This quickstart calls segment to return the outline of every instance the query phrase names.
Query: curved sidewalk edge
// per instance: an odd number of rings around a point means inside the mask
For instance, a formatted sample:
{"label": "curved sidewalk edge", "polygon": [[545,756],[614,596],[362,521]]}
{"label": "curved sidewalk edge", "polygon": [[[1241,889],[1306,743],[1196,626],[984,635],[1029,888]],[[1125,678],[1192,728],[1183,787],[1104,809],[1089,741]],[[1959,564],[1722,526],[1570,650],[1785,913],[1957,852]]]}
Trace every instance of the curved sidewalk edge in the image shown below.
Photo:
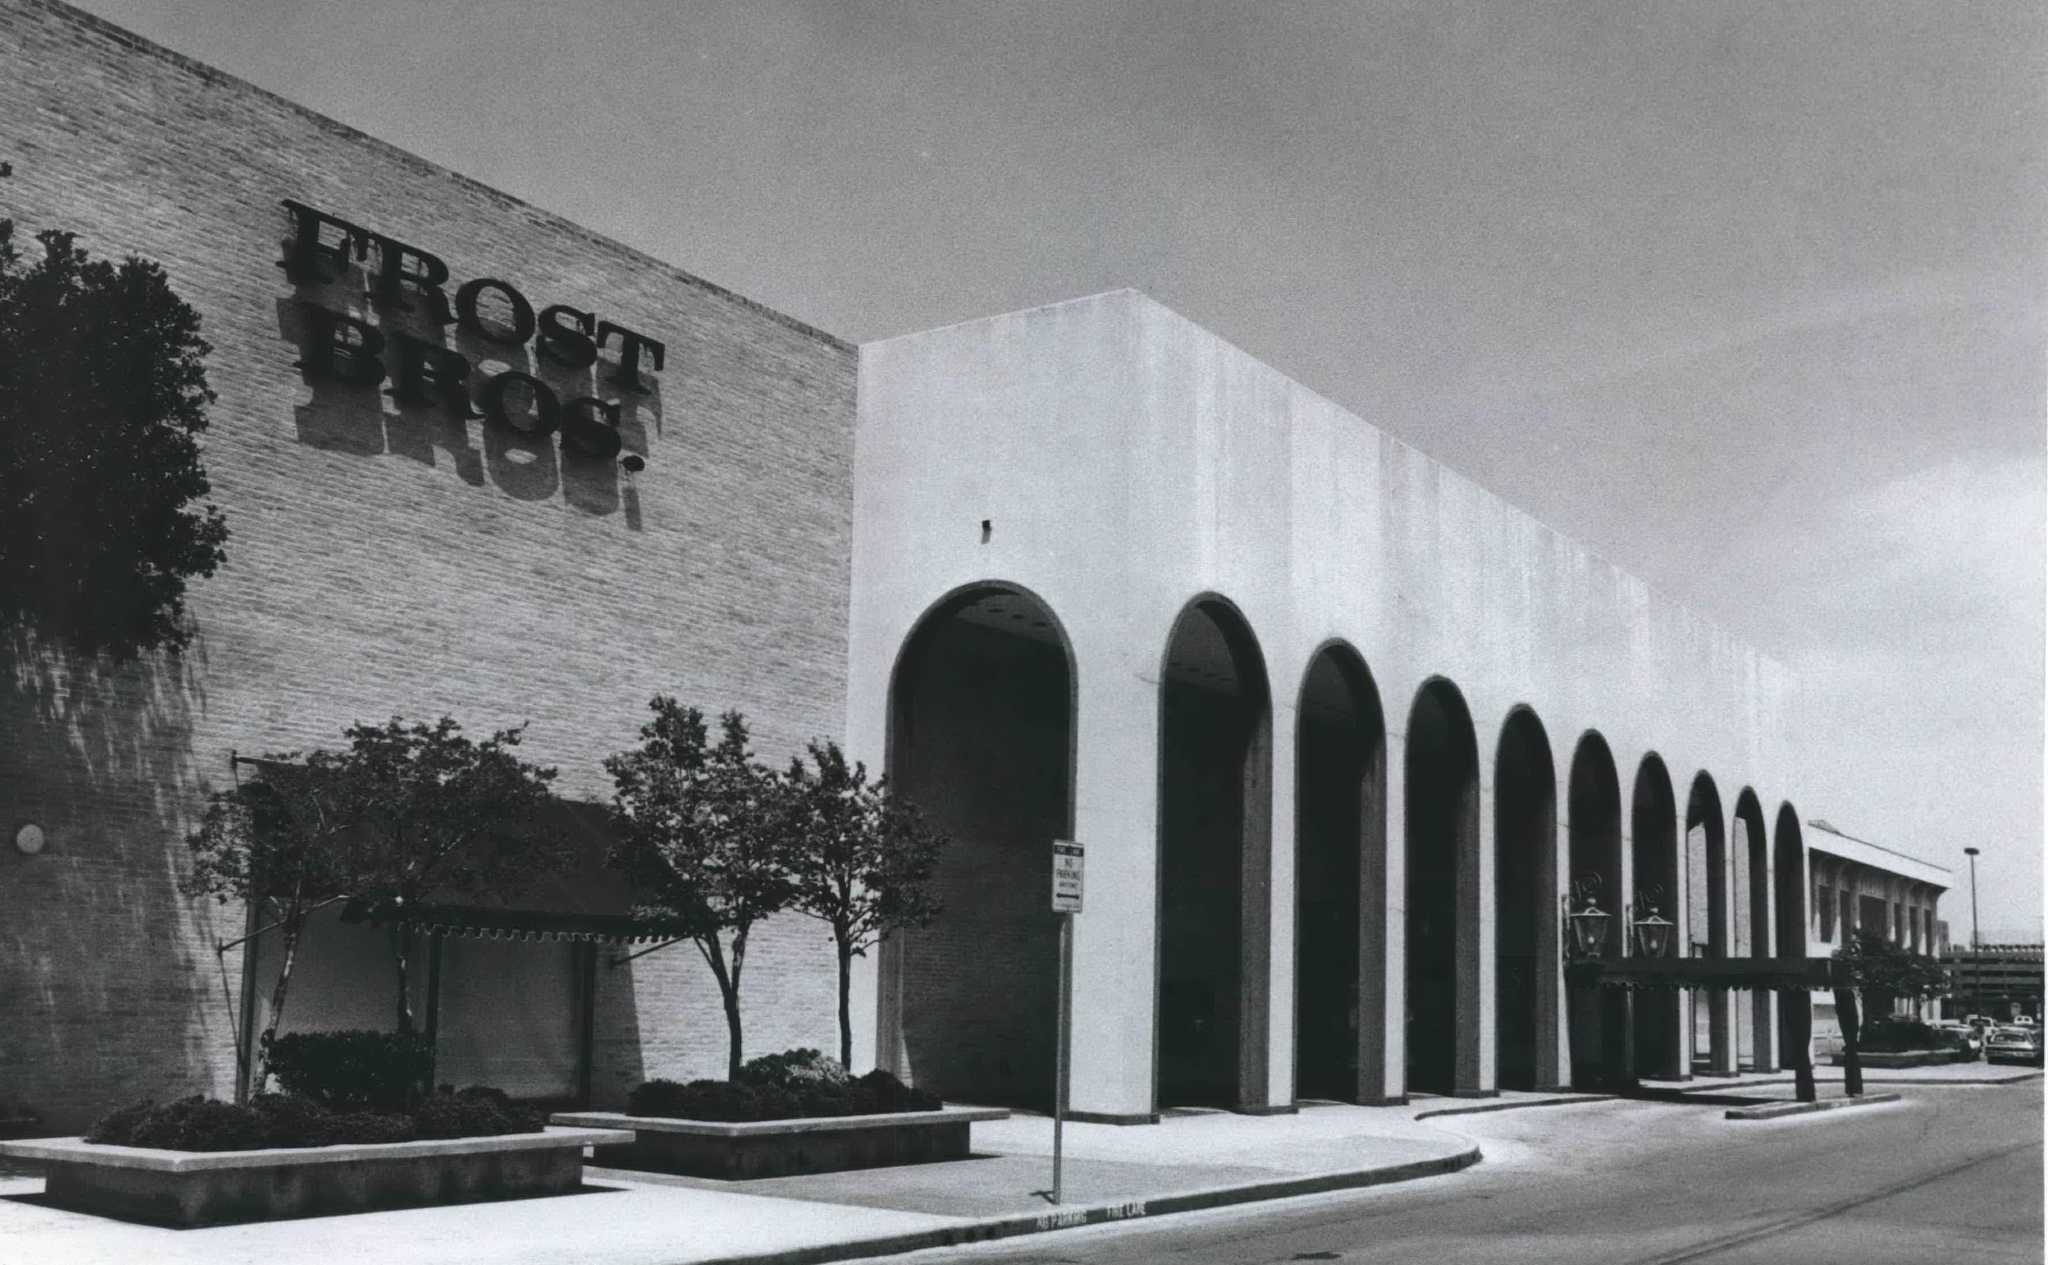
{"label": "curved sidewalk edge", "polygon": [[1494,1101],[1476,1105],[1455,1106],[1425,1110],[1413,1116],[1414,1121],[1534,1108],[1616,1101],[1621,1095],[1598,1093],[1586,1093],[1557,1096]]}
{"label": "curved sidewalk edge", "polygon": [[1481,1150],[1475,1145],[1455,1154],[1368,1169],[1327,1172],[1169,1194],[1120,1202],[1049,1209],[1045,1212],[980,1218],[919,1231],[753,1254],[745,1254],[694,1261],[690,1265],[811,1265],[1000,1240],[1025,1235],[1401,1182],[1460,1171],[1481,1161]]}
{"label": "curved sidewalk edge", "polygon": [[1724,1113],[1727,1120],[1766,1120],[1798,1115],[1902,1102],[1902,1095],[1895,1093],[1881,1093],[1848,1098],[1832,1098],[1769,1104],[1729,1109]]}

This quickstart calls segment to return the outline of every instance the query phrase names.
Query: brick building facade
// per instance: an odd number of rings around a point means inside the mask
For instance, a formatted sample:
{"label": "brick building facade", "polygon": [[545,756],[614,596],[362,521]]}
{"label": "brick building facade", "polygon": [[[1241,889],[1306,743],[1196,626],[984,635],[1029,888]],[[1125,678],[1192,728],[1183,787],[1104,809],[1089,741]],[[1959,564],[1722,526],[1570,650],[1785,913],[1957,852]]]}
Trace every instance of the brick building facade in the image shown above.
{"label": "brick building facade", "polygon": [[[179,896],[186,836],[210,790],[232,779],[231,756],[335,745],[350,722],[453,715],[473,734],[525,722],[527,757],[558,767],[568,797],[608,794],[601,758],[634,742],[650,696],[662,690],[708,709],[741,708],[770,760],[843,731],[856,352],[842,341],[59,4],[0,0],[0,153],[15,169],[0,197],[23,242],[40,229],[70,230],[95,257],[150,257],[202,318],[215,404],[203,459],[231,532],[225,568],[191,587],[192,649],[119,667],[81,661],[25,636],[11,640],[0,686],[0,786],[8,839],[30,822],[47,832],[40,855],[0,849],[0,1077],[5,1092],[67,1128],[116,1102],[188,1092],[233,1093],[244,953],[213,948],[244,932],[243,914]],[[541,305],[565,305],[665,344],[661,369],[642,354],[643,394],[621,387],[616,336],[597,365],[577,371],[454,326],[451,345],[478,365],[473,385],[506,368],[532,371],[561,395],[619,400],[625,452],[645,458],[639,473],[512,431],[301,372],[310,307],[345,312],[395,334],[406,319],[366,298],[364,268],[322,284],[295,284],[280,266],[294,231],[289,199],[440,257],[458,284],[495,277]],[[725,1037],[715,986],[687,946],[594,973],[592,1093],[611,1101],[642,1076],[722,1067]],[[822,925],[788,917],[756,937],[748,1001],[752,1050],[835,1043],[834,966]],[[315,983],[297,1014],[318,1023]]]}

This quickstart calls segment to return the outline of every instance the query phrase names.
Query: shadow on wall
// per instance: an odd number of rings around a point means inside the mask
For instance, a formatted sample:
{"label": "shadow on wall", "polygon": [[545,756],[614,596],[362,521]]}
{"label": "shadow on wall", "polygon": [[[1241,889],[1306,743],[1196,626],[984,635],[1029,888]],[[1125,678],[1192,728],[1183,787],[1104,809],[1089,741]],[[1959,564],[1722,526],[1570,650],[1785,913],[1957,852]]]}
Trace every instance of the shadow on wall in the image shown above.
{"label": "shadow on wall", "polygon": [[[278,337],[296,351],[311,398],[294,408],[297,441],[323,450],[370,457],[394,454],[433,468],[446,460],[462,483],[479,488],[487,482],[519,501],[548,501],[556,498],[589,515],[603,517],[622,512],[629,530],[643,530],[637,490],[615,456],[582,455],[560,434],[463,417],[495,377],[512,372],[541,380],[561,403],[587,397],[618,403],[616,429],[622,453],[646,457],[651,436],[661,433],[660,383],[643,375],[643,390],[628,389],[612,381],[603,363],[572,370],[533,354],[531,345],[489,341],[464,326],[440,326],[414,313],[374,311],[364,295],[366,280],[359,264],[331,282],[299,285],[276,301]],[[406,359],[397,345],[402,336],[419,341],[441,354],[457,354],[471,366],[466,395],[458,396],[430,372],[420,375],[437,402],[403,402],[392,395]],[[353,325],[331,328],[335,314],[374,327],[387,344],[375,359],[387,372],[379,383],[345,381],[349,371],[375,372],[369,357],[349,350],[329,354],[339,373],[317,370],[323,340],[360,344]],[[505,390],[507,416],[523,423],[539,412],[527,387],[523,384]],[[445,399],[466,401],[452,409]]]}
{"label": "shadow on wall", "polygon": [[[0,694],[0,787],[4,787],[6,847],[0,849],[0,1086],[58,1130],[80,1129],[106,1110],[134,1099],[204,1092],[231,1095],[235,1070],[234,1019],[241,989],[237,961],[224,974],[211,948],[217,934],[239,935],[241,912],[182,897],[176,885],[185,867],[185,838],[207,791],[192,750],[192,716],[205,705],[198,682],[206,651],[201,637],[183,655],[153,654],[121,666],[85,659],[17,630],[0,635],[7,656]],[[48,838],[42,853],[25,857],[12,844],[16,830],[33,821]]]}

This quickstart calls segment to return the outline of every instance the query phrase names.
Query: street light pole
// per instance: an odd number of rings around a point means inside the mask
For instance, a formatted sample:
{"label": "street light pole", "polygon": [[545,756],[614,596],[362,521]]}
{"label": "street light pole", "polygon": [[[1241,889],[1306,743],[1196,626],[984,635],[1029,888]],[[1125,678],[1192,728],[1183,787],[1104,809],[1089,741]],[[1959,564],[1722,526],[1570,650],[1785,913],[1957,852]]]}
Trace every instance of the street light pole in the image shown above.
{"label": "street light pole", "polygon": [[1978,1012],[1982,1012],[1980,946],[1979,942],[1976,873],[1976,857],[1981,854],[1979,848],[1972,846],[1963,849],[1969,858],[1972,905],[1972,937],[1971,941],[1972,957],[1972,999]]}

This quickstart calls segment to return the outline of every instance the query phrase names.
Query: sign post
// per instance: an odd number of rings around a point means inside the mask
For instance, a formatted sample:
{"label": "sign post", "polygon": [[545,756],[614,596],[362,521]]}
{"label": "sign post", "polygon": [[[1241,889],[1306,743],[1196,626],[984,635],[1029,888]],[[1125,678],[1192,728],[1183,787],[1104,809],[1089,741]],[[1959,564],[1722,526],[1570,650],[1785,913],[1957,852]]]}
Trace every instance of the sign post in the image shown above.
{"label": "sign post", "polygon": [[1071,978],[1070,965],[1073,916],[1082,910],[1085,847],[1074,841],[1055,840],[1053,844],[1053,875],[1052,908],[1058,918],[1058,965],[1055,1058],[1053,1174],[1051,1200],[1054,1205],[1062,1203],[1063,1125],[1067,1099],[1067,1067],[1071,1021]]}

